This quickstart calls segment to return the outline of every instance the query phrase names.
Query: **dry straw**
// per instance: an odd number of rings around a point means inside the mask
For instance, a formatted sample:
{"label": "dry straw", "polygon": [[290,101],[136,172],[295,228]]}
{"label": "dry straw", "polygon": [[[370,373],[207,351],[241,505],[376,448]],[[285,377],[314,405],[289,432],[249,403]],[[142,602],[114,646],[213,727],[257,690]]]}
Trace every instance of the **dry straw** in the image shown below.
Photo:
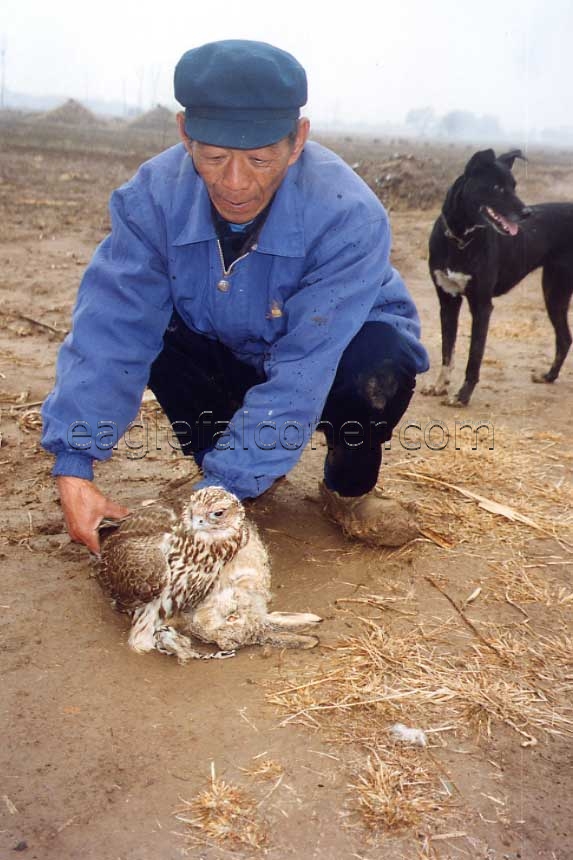
{"label": "dry straw", "polygon": [[22,413],[22,414],[18,416],[17,421],[18,425],[23,432],[28,433],[41,431],[42,427],[42,421],[41,412],[36,409],[32,409]]}
{"label": "dry straw", "polygon": [[[535,636],[525,627],[510,630],[500,627],[487,627],[481,642],[458,630],[455,617],[433,629],[422,623],[401,634],[369,619],[363,619],[363,633],[338,644],[332,657],[337,669],[322,679],[311,677],[308,682],[269,694],[270,700],[288,714],[281,724],[296,722],[324,731],[329,741],[364,751],[365,758],[350,786],[354,804],[369,827],[391,833],[425,823],[436,827],[451,807],[454,790],[433,751],[436,747],[407,749],[392,740],[391,726],[397,721],[421,727],[431,737],[445,730],[460,737],[469,735],[487,741],[496,725],[505,725],[516,734],[522,747],[535,746],[542,735],[573,735],[573,714],[570,707],[571,679],[568,675],[572,640],[563,634],[552,637]],[[455,650],[450,645],[457,640],[463,645]]]}
{"label": "dry straw", "polygon": [[253,765],[243,771],[255,780],[260,782],[264,782],[281,780],[284,774],[284,769],[281,763],[265,756],[257,756],[254,760]]}
{"label": "dry straw", "polygon": [[397,495],[415,498],[424,526],[442,536],[446,547],[467,543],[473,546],[488,546],[501,540],[524,539],[522,534],[516,535],[515,524],[520,525],[541,536],[555,538],[567,552],[573,551],[573,487],[569,477],[573,463],[573,454],[561,434],[536,433],[525,431],[515,435],[503,427],[488,428],[484,427],[477,435],[467,429],[458,433],[457,439],[451,438],[443,450],[432,451],[425,448],[408,459],[393,464],[385,478],[385,486]]}
{"label": "dry straw", "polygon": [[211,779],[209,785],[190,801],[183,800],[175,813],[176,819],[186,825],[184,839],[189,845],[214,846],[231,851],[260,851],[268,845],[268,833],[266,825],[260,814],[257,802],[242,787],[231,784],[216,776],[213,763],[211,769]]}
{"label": "dry straw", "polygon": [[[416,556],[417,568],[428,570],[400,593],[395,584],[384,594],[364,594],[338,600],[337,605],[358,615],[363,632],[334,645],[329,667],[269,693],[269,699],[285,714],[281,724],[297,723],[322,732],[326,739],[344,748],[356,764],[350,784],[350,802],[368,828],[387,835],[422,826],[430,838],[461,800],[439,757],[440,738],[464,739],[485,747],[496,727],[505,729],[526,749],[552,736],[573,735],[570,615],[573,604],[573,590],[557,579],[572,563],[573,490],[568,479],[573,457],[560,434],[512,433],[496,428],[494,450],[464,438],[444,451],[420,453],[392,464],[384,487],[398,496],[416,501],[423,538],[387,557],[395,564],[406,555]],[[398,722],[423,730],[430,740],[427,748],[409,748],[393,741],[391,727]],[[477,584],[460,576],[460,559],[470,557],[485,574]],[[439,604],[439,619],[417,610],[428,603],[430,585]],[[552,607],[551,633],[535,625],[536,614]],[[530,556],[530,545],[545,549],[544,555]],[[484,617],[483,607],[496,604],[496,611]],[[451,595],[459,592],[461,584],[465,592],[463,600]]]}

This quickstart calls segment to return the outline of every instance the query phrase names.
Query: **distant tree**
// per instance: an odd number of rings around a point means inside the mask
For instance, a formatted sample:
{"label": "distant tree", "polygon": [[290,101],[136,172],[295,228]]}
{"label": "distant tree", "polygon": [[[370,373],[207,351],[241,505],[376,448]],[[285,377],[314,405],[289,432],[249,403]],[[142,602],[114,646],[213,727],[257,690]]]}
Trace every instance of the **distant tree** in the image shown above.
{"label": "distant tree", "polygon": [[483,115],[479,120],[479,128],[480,136],[484,138],[493,139],[501,137],[502,131],[498,118],[493,115]]}
{"label": "distant tree", "polygon": [[468,111],[462,110],[452,110],[443,116],[440,121],[440,128],[448,137],[461,138],[467,136],[471,136],[475,130],[476,118],[474,114]]}
{"label": "distant tree", "polygon": [[429,106],[413,109],[408,112],[405,118],[406,124],[413,127],[419,136],[423,136],[429,132],[435,124],[436,118],[433,108]]}
{"label": "distant tree", "polygon": [[493,115],[478,116],[469,111],[459,109],[450,111],[441,118],[438,125],[438,129],[441,134],[456,139],[495,139],[501,137],[502,132],[499,120]]}

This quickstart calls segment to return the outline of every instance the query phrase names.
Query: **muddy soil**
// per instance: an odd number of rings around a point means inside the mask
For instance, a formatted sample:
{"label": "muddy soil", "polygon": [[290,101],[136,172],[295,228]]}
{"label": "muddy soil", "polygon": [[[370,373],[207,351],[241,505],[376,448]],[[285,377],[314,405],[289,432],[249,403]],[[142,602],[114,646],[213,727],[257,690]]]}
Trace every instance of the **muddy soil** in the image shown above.
{"label": "muddy soil", "polygon": [[[172,812],[207,784],[212,771],[254,794],[269,828],[268,857],[331,860],[420,857],[567,860],[573,856],[571,736],[543,736],[535,747],[524,747],[509,726],[494,725],[490,737],[443,735],[434,750],[456,791],[453,816],[429,850],[419,829],[386,840],[383,829],[374,837],[361,825],[348,784],[365,753],[357,747],[332,743],[324,732],[290,722],[267,699],[267,691],[334,668],[338,639],[361,630],[359,618],[335,605],[336,598],[383,591],[390,582],[413,588],[413,622],[452,618],[452,607],[423,577],[436,570],[455,595],[468,596],[483,579],[485,563],[467,542],[446,547],[420,540],[404,557],[350,543],[322,515],[316,491],[324,450],[308,450],[293,473],[251,509],[271,550],[276,609],[311,611],[323,616],[320,648],[303,652],[246,648],[231,660],[180,665],[163,655],[137,656],[126,648],[127,619],[114,613],[93,578],[88,551],[67,541],[50,472],[51,458],[40,450],[37,408],[53,384],[55,355],[67,328],[81,272],[108,226],[106,203],[111,190],[130,176],[140,162],[172,141],[127,133],[5,123],[1,128],[0,215],[0,478],[6,523],[0,534],[0,668],[2,675],[2,742],[0,750],[0,859],[55,860],[174,860],[185,855],[218,860],[231,855],[215,845],[189,847]],[[416,392],[407,417],[416,421],[488,420],[515,433],[554,434],[548,463],[557,464],[561,481],[571,484],[570,404],[573,400],[573,364],[570,359],[555,386],[533,385],[530,370],[550,361],[554,340],[543,306],[538,273],[510,294],[496,303],[481,381],[470,407],[461,414]],[[370,182],[390,209],[394,235],[393,263],[403,274],[419,308],[435,375],[439,369],[438,304],[427,273],[427,239],[444,193],[473,148],[345,139],[328,141]],[[129,506],[154,497],[187,475],[188,464],[165,443],[142,459],[129,459],[122,450],[97,472],[102,490]],[[529,202],[573,199],[573,153],[538,151],[516,169],[521,196]],[[571,577],[571,557],[550,537],[532,533],[525,542],[525,561],[552,557],[546,576],[566,587]],[[527,608],[538,629],[552,630],[557,620],[573,634],[571,605]],[[259,784],[246,774],[262,754],[284,767],[281,783]],[[459,342],[459,379],[467,350],[469,329],[466,311]],[[406,456],[396,446],[386,455],[381,480]],[[482,612],[503,624],[508,606],[491,603]]]}

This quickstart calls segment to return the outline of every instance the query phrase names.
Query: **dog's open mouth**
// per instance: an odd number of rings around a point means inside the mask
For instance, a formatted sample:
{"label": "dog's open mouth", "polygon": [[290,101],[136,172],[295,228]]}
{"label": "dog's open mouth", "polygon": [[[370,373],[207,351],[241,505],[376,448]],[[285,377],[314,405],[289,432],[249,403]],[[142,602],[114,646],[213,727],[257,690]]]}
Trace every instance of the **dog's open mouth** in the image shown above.
{"label": "dog's open mouth", "polygon": [[519,228],[517,224],[509,221],[500,214],[488,206],[482,207],[482,212],[489,224],[499,233],[503,235],[509,235],[513,237],[519,232]]}

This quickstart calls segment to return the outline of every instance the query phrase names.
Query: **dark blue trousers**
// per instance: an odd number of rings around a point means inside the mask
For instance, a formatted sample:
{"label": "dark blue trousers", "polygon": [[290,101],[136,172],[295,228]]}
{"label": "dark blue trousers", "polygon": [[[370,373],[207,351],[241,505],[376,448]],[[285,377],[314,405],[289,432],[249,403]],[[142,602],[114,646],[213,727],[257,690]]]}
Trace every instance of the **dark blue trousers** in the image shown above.
{"label": "dark blue trousers", "polygon": [[[325,462],[325,481],[327,486],[345,496],[359,496],[369,491],[376,484],[382,457],[382,444],[388,441],[410,402],[415,385],[415,359],[408,344],[397,330],[384,322],[367,322],[351,342],[342,356],[318,426],[328,439],[328,452]],[[238,360],[226,346],[189,330],[175,313],[164,336],[164,347],[152,366],[148,383],[171,423],[184,453],[193,455],[199,464],[213,446],[212,435],[215,429],[199,417],[210,412],[216,421],[228,421],[241,406],[249,388],[264,381],[264,376],[252,367]],[[362,428],[362,443],[358,441],[356,421]]]}

